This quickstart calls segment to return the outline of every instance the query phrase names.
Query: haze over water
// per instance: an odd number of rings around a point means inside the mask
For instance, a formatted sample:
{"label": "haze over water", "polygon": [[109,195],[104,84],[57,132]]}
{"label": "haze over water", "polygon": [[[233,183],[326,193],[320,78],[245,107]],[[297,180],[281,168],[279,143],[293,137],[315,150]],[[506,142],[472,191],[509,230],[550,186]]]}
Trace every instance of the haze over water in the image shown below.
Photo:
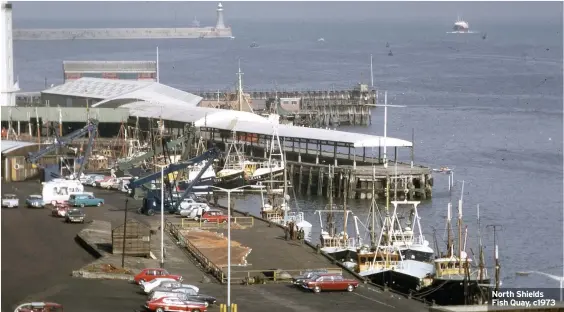
{"label": "haze over water", "polygon": [[[187,91],[233,89],[236,81],[237,59],[241,59],[246,90],[270,89],[311,89],[349,88],[359,82],[370,83],[370,54],[374,55],[374,85],[388,92],[390,103],[408,107],[389,109],[388,136],[411,140],[411,131],[415,130],[415,162],[437,168],[443,166],[454,168],[456,181],[465,180],[464,217],[471,236],[469,243],[476,255],[476,205],[480,203],[487,265],[493,267],[492,231],[484,227],[489,224],[503,224],[499,239],[503,285],[507,287],[558,287],[555,281],[536,276],[516,277],[514,272],[533,270],[562,275],[563,246],[562,87],[562,21],[494,19],[469,20],[471,30],[488,33],[485,41],[479,34],[448,34],[456,16],[452,20],[382,21],[304,21],[228,20],[232,27],[236,40],[45,41],[16,42],[14,46],[16,74],[24,91],[42,90],[46,76],[49,84],[62,83],[62,60],[155,60],[155,47],[159,45],[160,55],[161,82]],[[421,222],[428,241],[433,242],[432,227],[436,228],[440,249],[444,249],[446,207],[448,202],[447,176],[435,175],[433,198],[420,206]],[[163,27],[176,25],[172,20],[104,21],[101,25],[91,21],[81,23],[74,21],[26,22],[24,26],[15,19],[15,27]],[[325,206],[324,199],[301,197],[298,204],[315,228],[314,239],[318,237],[318,219],[312,212]],[[342,127],[341,130],[383,135],[383,109],[375,109],[370,127]],[[248,195],[236,203],[238,209],[259,212],[259,198]],[[348,205],[361,220],[365,221],[370,202],[354,200]],[[409,153],[405,151],[401,159],[407,162]],[[248,48],[254,40],[260,48]],[[395,56],[386,55],[391,48]],[[326,42],[317,42],[321,36]]]}

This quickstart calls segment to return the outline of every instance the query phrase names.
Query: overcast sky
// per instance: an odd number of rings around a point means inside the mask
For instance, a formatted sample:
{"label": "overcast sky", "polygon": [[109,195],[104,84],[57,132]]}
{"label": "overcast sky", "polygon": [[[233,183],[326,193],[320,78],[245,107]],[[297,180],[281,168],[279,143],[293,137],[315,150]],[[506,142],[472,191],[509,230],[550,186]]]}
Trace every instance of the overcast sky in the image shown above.
{"label": "overcast sky", "polygon": [[[500,20],[517,20],[555,23],[562,21],[562,1],[554,2],[531,1],[527,2],[421,2],[351,2],[347,1],[333,2],[245,2],[223,1],[226,21],[245,19],[249,20],[268,19],[302,19],[353,20],[358,19],[405,20],[438,19],[454,20],[458,14],[469,21]],[[14,2],[14,21],[35,20],[110,20],[114,19],[135,20],[163,20],[183,16],[190,21],[196,16],[201,20],[214,20],[217,2],[146,2],[89,2],[85,1],[67,2]]]}

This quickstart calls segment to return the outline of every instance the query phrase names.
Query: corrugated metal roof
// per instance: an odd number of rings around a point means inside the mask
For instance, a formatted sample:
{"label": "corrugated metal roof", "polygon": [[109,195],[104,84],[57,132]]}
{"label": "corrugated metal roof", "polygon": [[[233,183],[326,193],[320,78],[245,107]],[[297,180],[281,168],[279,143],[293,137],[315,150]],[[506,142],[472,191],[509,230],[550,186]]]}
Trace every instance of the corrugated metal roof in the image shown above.
{"label": "corrugated metal roof", "polygon": [[165,102],[193,106],[197,106],[202,98],[196,95],[180,90],[152,81],[121,80],[83,77],[79,79],[67,82],[63,84],[44,91],[41,93],[83,97],[87,98],[102,99],[91,107],[114,107],[119,105],[111,102],[115,100],[131,99],[133,101],[143,100],[148,102],[161,103]]}
{"label": "corrugated metal roof", "polygon": [[4,154],[9,153],[23,147],[34,145],[38,143],[34,143],[22,141],[2,140],[0,141],[0,145],[1,153]]}
{"label": "corrugated metal roof", "polygon": [[151,82],[150,85],[140,88],[131,92],[119,95],[112,98],[104,100],[93,105],[93,107],[105,107],[114,106],[111,101],[125,99],[131,99],[134,101],[142,100],[146,102],[151,102],[158,107],[166,104],[159,105],[162,103],[175,104],[194,107],[198,105],[202,99],[202,97],[180,90],[155,82]]}
{"label": "corrugated metal roof", "polygon": [[[351,144],[355,147],[383,147],[385,144],[388,147],[412,147],[412,142],[400,139],[389,137],[386,138],[378,136],[340,131],[303,127],[278,124],[278,134],[280,137],[293,138],[301,138],[313,140],[339,142]],[[237,131],[251,133],[256,133],[266,135],[272,135],[274,132],[274,124],[265,119],[267,122],[252,122],[238,119],[232,114],[228,113],[222,116],[216,115],[208,116],[207,120],[201,119],[195,122],[195,125],[201,127],[205,125],[206,127],[232,131]]]}
{"label": "corrugated metal roof", "polygon": [[74,72],[109,72],[107,71],[116,72],[156,72],[157,68],[157,61],[63,61],[63,69],[65,73]]}
{"label": "corrugated metal roof", "polygon": [[191,123],[201,120],[205,123],[205,120],[213,120],[230,119],[236,116],[240,121],[257,122],[268,122],[268,120],[258,115],[252,113],[228,110],[190,106],[185,104],[172,103],[168,102],[164,103],[153,103],[142,101],[121,105],[120,108],[128,108],[130,116],[137,116],[135,117],[162,119],[167,120]]}
{"label": "corrugated metal roof", "polygon": [[147,86],[155,82],[149,81],[119,80],[84,77],[79,79],[70,81],[46,90],[41,93],[93,98],[96,99],[107,99],[116,97],[124,94],[129,93]]}

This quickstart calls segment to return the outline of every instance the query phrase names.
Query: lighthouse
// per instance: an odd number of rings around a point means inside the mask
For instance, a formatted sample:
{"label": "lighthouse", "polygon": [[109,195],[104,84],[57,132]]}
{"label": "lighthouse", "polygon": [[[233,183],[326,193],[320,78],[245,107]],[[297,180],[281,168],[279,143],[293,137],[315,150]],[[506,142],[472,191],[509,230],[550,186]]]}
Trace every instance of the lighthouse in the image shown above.
{"label": "lighthouse", "polygon": [[1,10],[0,21],[0,41],[2,45],[0,49],[0,106],[15,106],[15,92],[19,91],[18,83],[14,83],[13,55],[12,12],[12,4],[5,1],[0,1]]}
{"label": "lighthouse", "polygon": [[224,23],[223,12],[223,7],[221,3],[221,1],[218,5],[217,10],[217,18],[216,29],[224,29],[226,28]]}

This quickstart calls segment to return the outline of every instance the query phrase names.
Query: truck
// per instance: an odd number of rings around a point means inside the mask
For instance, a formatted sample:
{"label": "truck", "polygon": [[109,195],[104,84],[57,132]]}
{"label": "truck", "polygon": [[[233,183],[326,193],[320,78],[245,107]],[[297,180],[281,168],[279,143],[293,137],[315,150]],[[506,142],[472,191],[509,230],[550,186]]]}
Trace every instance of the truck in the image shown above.
{"label": "truck", "polygon": [[18,208],[19,204],[19,198],[14,194],[6,194],[2,197],[1,201],[1,205],[2,207],[13,208]]}

